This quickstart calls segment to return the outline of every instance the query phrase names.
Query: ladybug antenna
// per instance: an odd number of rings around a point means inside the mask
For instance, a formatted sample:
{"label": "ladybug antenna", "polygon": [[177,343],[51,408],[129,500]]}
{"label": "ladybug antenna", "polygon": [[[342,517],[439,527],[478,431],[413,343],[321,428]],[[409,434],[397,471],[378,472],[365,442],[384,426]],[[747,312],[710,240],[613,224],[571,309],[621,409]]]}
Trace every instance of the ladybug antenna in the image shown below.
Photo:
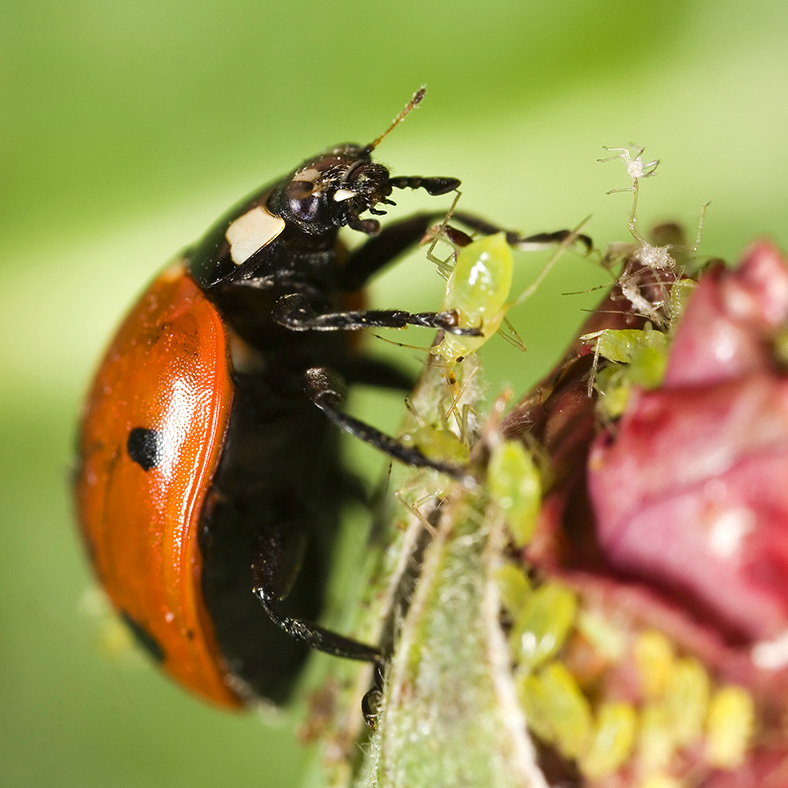
{"label": "ladybug antenna", "polygon": [[368,154],[372,152],[392,130],[404,120],[411,111],[417,107],[424,97],[426,92],[426,86],[422,86],[413,96],[408,103],[398,115],[394,119],[388,128],[372,142],[364,148],[364,152]]}

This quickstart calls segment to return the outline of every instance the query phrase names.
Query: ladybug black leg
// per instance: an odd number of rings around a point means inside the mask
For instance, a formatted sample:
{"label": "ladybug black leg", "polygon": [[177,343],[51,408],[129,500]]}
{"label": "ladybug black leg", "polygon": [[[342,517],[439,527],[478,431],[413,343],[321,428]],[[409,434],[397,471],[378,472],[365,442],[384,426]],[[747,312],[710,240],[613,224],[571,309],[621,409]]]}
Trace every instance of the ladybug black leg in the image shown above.
{"label": "ladybug black leg", "polygon": [[[373,276],[423,238],[433,223],[444,217],[440,213],[420,213],[388,225],[376,236],[370,239],[355,251],[341,271],[339,286],[343,291],[352,292],[362,287]],[[583,246],[586,252],[592,251],[593,245],[592,239],[586,235],[567,230],[539,233],[527,236],[503,228],[472,214],[454,211],[452,218],[485,235],[504,232],[508,243],[515,248],[526,250],[549,248],[562,243],[571,238]]]}
{"label": "ladybug black leg", "polygon": [[280,562],[281,552],[280,542],[274,529],[269,529],[268,535],[260,537],[257,552],[252,562],[252,571],[253,593],[259,600],[270,619],[290,636],[305,643],[311,647],[335,656],[363,661],[376,662],[380,659],[380,651],[375,647],[345,637],[312,623],[288,616],[279,610],[279,603],[287,594],[288,589],[282,588],[282,575]]}
{"label": "ladybug black leg", "polygon": [[545,232],[524,236],[516,232],[506,230],[473,214],[461,212],[452,213],[452,218],[485,235],[490,235],[499,232],[505,233],[507,243],[514,248],[525,250],[535,250],[552,247],[565,242],[569,239],[581,244],[585,249],[586,253],[593,250],[593,241],[589,236],[566,229],[552,232]]}
{"label": "ladybug black leg", "polygon": [[458,479],[466,478],[468,471],[464,467],[429,459],[417,448],[407,446],[394,438],[359,420],[341,411],[338,406],[344,401],[345,389],[343,381],[335,374],[324,368],[312,368],[306,371],[306,393],[316,406],[322,410],[329,419],[341,429],[369,444],[395,459],[412,466],[430,468]]}
{"label": "ladybug black leg", "polygon": [[404,328],[409,325],[440,329],[452,334],[466,336],[480,336],[481,328],[463,328],[458,326],[458,313],[453,310],[442,312],[411,313],[401,310],[362,310],[342,312],[321,313],[305,294],[295,293],[279,297],[271,313],[276,323],[294,331],[329,331],[344,330],[355,331],[370,328]]}
{"label": "ladybug black leg", "polygon": [[457,190],[461,184],[459,179],[450,177],[432,176],[397,176],[389,179],[389,183],[392,187],[397,188],[423,189],[432,196],[438,196]]}
{"label": "ladybug black leg", "polygon": [[343,291],[352,292],[361,288],[376,273],[416,244],[426,233],[429,228],[437,219],[442,218],[442,214],[430,213],[420,213],[387,225],[378,235],[370,239],[354,251],[340,273],[340,287]]}

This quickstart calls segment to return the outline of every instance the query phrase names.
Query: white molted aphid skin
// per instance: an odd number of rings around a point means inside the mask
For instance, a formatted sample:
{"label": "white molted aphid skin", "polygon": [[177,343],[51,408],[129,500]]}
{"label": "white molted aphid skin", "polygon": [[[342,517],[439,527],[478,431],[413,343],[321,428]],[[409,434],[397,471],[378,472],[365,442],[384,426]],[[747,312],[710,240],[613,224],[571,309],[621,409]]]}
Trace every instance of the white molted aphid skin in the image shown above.
{"label": "white molted aphid skin", "polygon": [[716,518],[710,525],[708,532],[708,543],[712,552],[724,559],[735,556],[740,552],[745,539],[757,526],[755,515],[749,509],[741,508],[727,511]]}
{"label": "white molted aphid skin", "polygon": [[229,225],[225,234],[230,246],[231,258],[236,265],[243,265],[249,258],[276,238],[285,229],[285,220],[270,213],[262,207],[257,206],[241,216]]}
{"label": "white molted aphid skin", "polygon": [[784,668],[788,662],[788,630],[782,632],[776,637],[768,641],[762,641],[755,645],[751,652],[751,657],[754,664],[759,668],[763,670],[778,670]]}

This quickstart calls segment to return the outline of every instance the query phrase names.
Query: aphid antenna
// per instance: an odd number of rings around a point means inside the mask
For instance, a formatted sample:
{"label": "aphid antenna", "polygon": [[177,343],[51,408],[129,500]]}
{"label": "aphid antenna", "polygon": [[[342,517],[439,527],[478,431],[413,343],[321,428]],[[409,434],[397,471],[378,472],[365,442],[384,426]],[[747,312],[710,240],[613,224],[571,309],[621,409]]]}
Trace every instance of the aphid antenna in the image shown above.
{"label": "aphid antenna", "polygon": [[[601,290],[606,290],[610,288],[611,284],[610,282],[600,284],[578,291],[565,291],[560,294],[563,296],[568,296],[583,295]],[[591,312],[598,311],[592,309],[584,309],[583,311]],[[613,285],[616,281],[616,277],[611,277]]]}
{"label": "aphid antenna", "polygon": [[371,153],[393,130],[397,126],[405,119],[410,112],[418,106],[423,99],[426,93],[426,86],[422,86],[413,96],[403,109],[394,119],[388,128],[372,142],[363,149],[366,154]]}

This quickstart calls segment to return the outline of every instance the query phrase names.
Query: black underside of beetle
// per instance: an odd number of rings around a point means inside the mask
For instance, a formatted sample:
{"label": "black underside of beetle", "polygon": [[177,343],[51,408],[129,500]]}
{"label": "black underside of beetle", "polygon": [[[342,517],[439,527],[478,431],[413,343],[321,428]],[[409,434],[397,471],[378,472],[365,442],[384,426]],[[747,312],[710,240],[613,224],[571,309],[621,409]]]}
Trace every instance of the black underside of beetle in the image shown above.
{"label": "black underside of beetle", "polygon": [[237,319],[243,314],[258,325],[243,325],[247,340],[257,335],[265,367],[258,372],[234,375],[234,400],[221,459],[203,510],[200,532],[200,546],[203,557],[203,595],[229,673],[245,682],[252,695],[280,703],[288,699],[309,651],[308,645],[290,636],[273,623],[253,593],[252,563],[261,545],[277,545],[277,554],[271,557],[277,566],[278,595],[288,597],[281,605],[288,615],[307,621],[318,621],[322,612],[326,583],[346,485],[339,465],[339,433],[304,394],[304,372],[310,365],[331,363],[340,368],[348,355],[346,338],[340,334],[296,334],[270,322],[270,300],[278,295],[267,288],[233,288],[217,300]]}

